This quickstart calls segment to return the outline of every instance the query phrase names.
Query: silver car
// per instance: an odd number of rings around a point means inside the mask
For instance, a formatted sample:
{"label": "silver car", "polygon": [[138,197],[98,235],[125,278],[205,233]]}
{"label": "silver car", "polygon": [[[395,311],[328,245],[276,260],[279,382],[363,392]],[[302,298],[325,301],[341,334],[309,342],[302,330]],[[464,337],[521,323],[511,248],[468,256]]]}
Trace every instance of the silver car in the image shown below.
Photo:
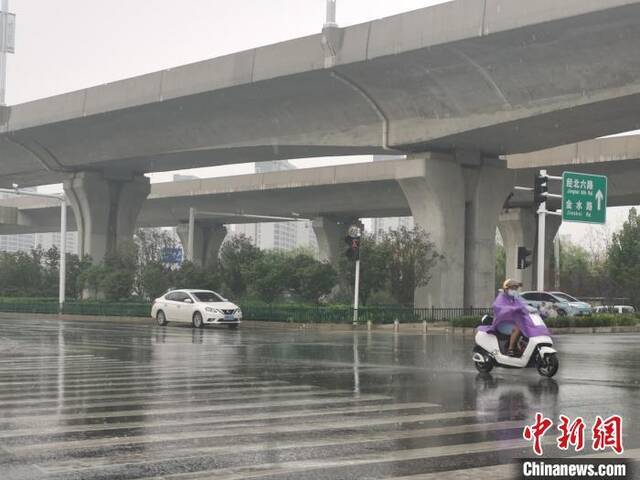
{"label": "silver car", "polygon": [[191,323],[194,328],[201,328],[205,325],[222,324],[227,325],[231,328],[237,328],[242,318],[242,312],[240,308],[215,292],[208,290],[197,290],[173,290],[158,298],[154,302],[151,311],[151,317],[155,319],[159,325],[164,325],[168,322],[178,322]]}
{"label": "silver car", "polygon": [[561,316],[568,315],[566,316],[592,315],[592,307],[587,303],[581,301],[563,292],[551,292],[529,291],[521,293],[521,298],[528,304],[537,309],[544,303],[552,304],[556,308],[557,314]]}

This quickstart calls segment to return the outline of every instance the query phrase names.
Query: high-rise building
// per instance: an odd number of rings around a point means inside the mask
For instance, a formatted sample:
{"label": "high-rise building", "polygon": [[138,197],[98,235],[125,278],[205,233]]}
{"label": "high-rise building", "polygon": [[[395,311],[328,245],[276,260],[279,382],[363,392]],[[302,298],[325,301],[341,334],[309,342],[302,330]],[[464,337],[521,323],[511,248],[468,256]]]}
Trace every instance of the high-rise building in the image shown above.
{"label": "high-rise building", "polygon": [[[270,222],[251,224],[241,224],[235,225],[231,228],[235,234],[242,234],[250,238],[257,247],[263,250],[272,250],[287,251],[302,248],[311,249],[317,256],[318,246],[310,221],[305,220],[286,222]],[[255,166],[256,173],[291,170],[296,168],[290,161],[277,161],[258,162]]]}

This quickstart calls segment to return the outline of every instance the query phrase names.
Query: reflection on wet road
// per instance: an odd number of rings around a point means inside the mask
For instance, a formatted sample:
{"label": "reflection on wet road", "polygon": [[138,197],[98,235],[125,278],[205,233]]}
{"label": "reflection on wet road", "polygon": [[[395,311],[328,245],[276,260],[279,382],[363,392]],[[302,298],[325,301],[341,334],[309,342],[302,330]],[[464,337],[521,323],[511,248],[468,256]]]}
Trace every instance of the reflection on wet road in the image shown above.
{"label": "reflection on wet road", "polygon": [[[638,408],[640,404],[640,335],[566,336],[556,338],[561,367],[555,380],[543,379],[534,371],[495,370],[490,377],[477,375],[470,358],[472,339],[445,335],[401,335],[362,332],[355,334],[302,331],[194,329],[187,327],[138,324],[0,319],[0,479],[124,479],[160,477],[170,479],[286,479],[405,478],[410,479],[513,478],[513,458],[532,457],[530,445],[522,439],[522,429],[538,411],[556,420],[560,414],[592,420],[596,416],[623,415],[626,457],[639,457]],[[554,447],[555,435],[545,446],[545,457],[565,456]]]}

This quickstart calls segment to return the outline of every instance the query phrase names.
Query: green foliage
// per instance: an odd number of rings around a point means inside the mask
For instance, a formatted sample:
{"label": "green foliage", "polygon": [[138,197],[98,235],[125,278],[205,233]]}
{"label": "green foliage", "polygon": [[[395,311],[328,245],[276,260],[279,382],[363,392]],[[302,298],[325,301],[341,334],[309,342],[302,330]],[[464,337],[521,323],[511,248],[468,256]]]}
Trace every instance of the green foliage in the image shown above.
{"label": "green foliage", "polygon": [[232,294],[236,297],[241,297],[247,292],[247,280],[246,276],[250,270],[248,267],[258,260],[263,253],[251,243],[250,239],[243,235],[239,235],[234,237],[222,245],[220,252],[220,266],[225,285]]}
{"label": "green foliage", "polygon": [[629,297],[634,305],[640,305],[640,218],[636,209],[632,208],[629,213],[628,219],[623,225],[621,230],[613,235],[612,240],[607,253],[607,266],[611,281],[615,288],[617,297]]}
{"label": "green foliage", "polygon": [[253,291],[257,293],[260,298],[267,303],[271,303],[280,296],[291,282],[293,271],[289,256],[283,253],[275,251],[264,252],[251,264],[246,266],[244,276],[249,282]]}
{"label": "green foliage", "polygon": [[24,252],[8,253],[4,252],[0,253],[0,294],[6,296],[30,296],[41,295],[41,289],[43,282],[43,267],[41,263],[41,252],[34,250],[30,255]]}
{"label": "green foliage", "polygon": [[[169,269],[163,269],[163,278],[153,279],[148,272],[146,276],[144,271],[152,271],[159,266],[163,266],[162,261],[162,254],[164,249],[176,247],[176,243],[174,239],[168,231],[158,228],[150,228],[146,229],[137,229],[134,235],[134,242],[137,247],[135,281],[134,282],[134,291],[140,296],[147,298],[156,298],[150,291],[156,292],[167,279],[167,288],[169,285],[168,279]],[[155,265],[148,268],[147,270],[147,265]],[[145,278],[149,286],[145,285]]]}
{"label": "green foliage", "polygon": [[173,280],[171,284],[171,288],[182,289],[207,289],[216,291],[220,291],[221,283],[220,270],[219,265],[208,267],[202,267],[188,261],[182,263],[179,269],[173,271]]}
{"label": "green foliage", "polygon": [[415,289],[422,286],[426,286],[431,279],[430,272],[435,265],[444,258],[435,249],[435,245],[429,239],[429,235],[419,227],[409,230],[402,226],[399,230],[388,232],[384,237],[383,243],[389,254],[388,267],[391,291],[397,302],[402,305],[413,304]]}
{"label": "green foliage", "polygon": [[114,301],[128,298],[132,292],[137,271],[137,262],[138,246],[133,242],[124,242],[113,251],[106,254],[101,266],[101,276],[98,280],[98,284],[99,292],[108,300]]}
{"label": "green foliage", "polygon": [[141,282],[144,290],[145,296],[150,299],[154,299],[162,295],[170,288],[172,279],[172,274],[171,270],[158,261],[151,261],[142,268]]}
{"label": "green foliage", "polygon": [[294,292],[302,299],[309,302],[317,303],[322,296],[329,294],[336,283],[337,279],[337,274],[334,268],[330,264],[321,262],[313,258],[310,254],[301,252],[293,256],[288,263],[288,267],[291,269],[290,276],[287,283],[290,289]]}

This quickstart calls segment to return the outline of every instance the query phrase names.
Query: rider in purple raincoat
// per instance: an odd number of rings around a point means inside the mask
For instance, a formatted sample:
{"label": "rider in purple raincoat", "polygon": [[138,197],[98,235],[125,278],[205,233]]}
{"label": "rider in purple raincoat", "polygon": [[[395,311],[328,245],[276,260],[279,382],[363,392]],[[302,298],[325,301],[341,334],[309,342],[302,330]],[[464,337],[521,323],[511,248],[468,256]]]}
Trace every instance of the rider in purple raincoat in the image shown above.
{"label": "rider in purple raincoat", "polygon": [[477,328],[488,333],[497,331],[506,335],[510,335],[509,349],[507,354],[511,356],[515,355],[515,346],[521,332],[527,338],[551,334],[544,324],[535,324],[532,320],[526,304],[520,299],[518,290],[522,284],[512,279],[507,279],[503,285],[503,290],[497,297],[493,304],[494,318],[491,326],[481,326]]}

